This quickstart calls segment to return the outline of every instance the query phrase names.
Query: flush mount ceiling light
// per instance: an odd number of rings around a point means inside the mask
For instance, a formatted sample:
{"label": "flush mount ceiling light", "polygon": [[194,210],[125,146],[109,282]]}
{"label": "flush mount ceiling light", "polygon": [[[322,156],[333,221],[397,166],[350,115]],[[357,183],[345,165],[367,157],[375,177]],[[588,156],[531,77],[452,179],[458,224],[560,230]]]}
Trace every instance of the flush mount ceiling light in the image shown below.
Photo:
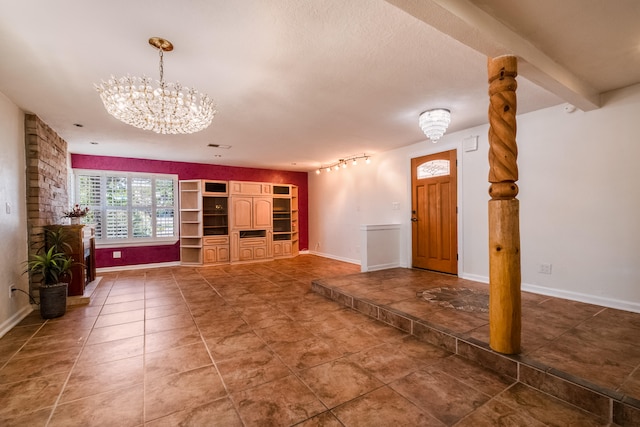
{"label": "flush mount ceiling light", "polygon": [[427,137],[435,144],[445,133],[451,120],[450,115],[450,111],[446,109],[431,109],[420,114],[419,121],[419,125]]}
{"label": "flush mount ceiling light", "polygon": [[164,81],[163,62],[163,53],[174,50],[172,43],[162,38],[154,37],[149,40],[149,44],[158,49],[160,60],[159,67],[160,79],[154,87],[152,78],[145,77],[135,77],[129,76],[117,78],[112,76],[108,81],[95,86],[103,102],[107,112],[122,122],[141,129],[153,131],[160,134],[188,134],[198,132],[209,126],[216,112],[214,104],[208,95],[200,93],[193,88],[184,87],[177,83],[168,83]]}

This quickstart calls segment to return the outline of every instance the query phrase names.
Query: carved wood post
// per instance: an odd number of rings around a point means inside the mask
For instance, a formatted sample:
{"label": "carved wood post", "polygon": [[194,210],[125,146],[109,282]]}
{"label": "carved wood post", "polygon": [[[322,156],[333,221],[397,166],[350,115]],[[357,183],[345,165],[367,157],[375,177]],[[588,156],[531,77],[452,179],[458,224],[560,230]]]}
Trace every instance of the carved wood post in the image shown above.
{"label": "carved wood post", "polygon": [[490,302],[489,306],[490,324],[490,347],[495,351],[506,354],[515,354],[520,352],[521,329],[521,278],[519,222],[519,201],[515,198],[518,193],[516,182],[518,178],[516,132],[516,94],[517,58],[513,56],[503,56],[488,60],[488,75],[490,104],[488,114],[490,126],[489,131],[489,175],[490,189],[489,214]]}

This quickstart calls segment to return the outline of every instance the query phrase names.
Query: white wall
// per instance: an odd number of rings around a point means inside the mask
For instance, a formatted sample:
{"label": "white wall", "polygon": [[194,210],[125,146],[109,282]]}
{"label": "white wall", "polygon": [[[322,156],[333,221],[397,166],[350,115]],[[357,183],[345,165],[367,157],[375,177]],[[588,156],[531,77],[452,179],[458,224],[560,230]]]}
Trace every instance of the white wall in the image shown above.
{"label": "white wall", "polygon": [[9,299],[9,289],[12,284],[28,293],[28,281],[27,276],[22,274],[28,253],[27,247],[26,180],[25,146],[24,137],[24,115],[22,111],[0,92],[0,239],[2,246],[0,253],[0,337],[32,310],[27,296],[20,292],[14,292],[13,298]]}
{"label": "white wall", "polygon": [[[523,289],[573,299],[640,312],[640,148],[640,85],[603,95],[604,106],[596,111],[566,113],[562,105],[518,116],[519,188]],[[487,136],[488,124],[447,135],[437,144],[423,142],[399,149],[374,155],[370,165],[309,176],[310,251],[338,259],[359,263],[360,224],[402,223],[402,265],[409,266],[411,257],[410,212],[410,158],[457,147],[459,163],[459,276],[488,282],[488,143]],[[479,136],[479,150],[463,153],[461,140],[473,135]],[[552,263],[552,275],[538,273],[540,263]],[[392,210],[392,202],[399,202],[400,210]]]}

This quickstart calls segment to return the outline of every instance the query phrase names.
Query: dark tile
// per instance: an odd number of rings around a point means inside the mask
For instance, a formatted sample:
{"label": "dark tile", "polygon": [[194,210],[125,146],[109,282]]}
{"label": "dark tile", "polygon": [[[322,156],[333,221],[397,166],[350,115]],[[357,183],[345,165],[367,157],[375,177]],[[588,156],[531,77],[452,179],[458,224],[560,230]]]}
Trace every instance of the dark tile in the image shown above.
{"label": "dark tile", "polygon": [[349,356],[348,359],[355,362],[371,373],[378,379],[385,384],[403,377],[423,367],[427,366],[427,362],[420,359],[412,357],[398,349],[396,345],[388,343],[383,344]]}
{"label": "dark tile", "polygon": [[238,356],[245,355],[250,352],[266,350],[266,343],[252,331],[227,336],[207,338],[206,341],[207,346],[213,358],[217,362],[232,358]]}
{"label": "dark tile", "polygon": [[76,367],[73,371],[68,380],[61,398],[61,402],[67,402],[87,397],[92,395],[114,390],[131,387],[137,384],[142,384],[144,378],[143,361],[143,356],[136,356],[136,357],[98,364],[86,364],[80,367]]}
{"label": "dark tile", "polygon": [[145,415],[145,421],[150,421],[179,411],[192,409],[225,396],[226,391],[219,375],[213,367],[209,366],[171,375],[154,378],[145,381],[144,399]]}
{"label": "dark tile", "polygon": [[413,373],[388,385],[394,390],[416,405],[447,425],[453,424],[482,405],[489,400],[490,396],[472,388],[468,385],[449,375],[445,372],[434,367],[429,367]]}
{"label": "dark tile", "polygon": [[198,330],[194,325],[144,335],[144,346],[145,352],[153,352],[169,348],[187,345],[199,342],[201,342],[202,339]]}
{"label": "dark tile", "polygon": [[507,426],[546,427],[547,425],[525,414],[517,407],[509,406],[495,400],[491,400],[469,415],[456,424],[456,427],[484,427]]}
{"label": "dark tile", "polygon": [[387,387],[382,387],[344,404],[332,410],[336,417],[346,426],[356,425],[369,426],[426,426],[442,427],[446,426],[425,411],[420,409],[397,393]]}
{"label": "dark tile", "polygon": [[470,344],[460,340],[458,340],[457,354],[469,360],[500,373],[508,376],[512,378],[517,378],[517,362],[510,358],[506,357],[494,352],[489,349]]}
{"label": "dark tile", "polygon": [[81,399],[58,405],[55,409],[51,420],[47,425],[52,427],[57,426],[66,427],[72,425],[129,425],[133,426],[143,424],[143,385],[140,384],[127,389],[121,389],[105,393],[97,394]]}
{"label": "dark tile", "polygon": [[212,361],[204,344],[200,342],[178,347],[174,347],[154,352],[147,352],[144,357],[144,371],[146,379],[178,373],[210,365],[212,365]]}
{"label": "dark tile", "polygon": [[311,337],[303,340],[292,342],[271,343],[271,347],[286,365],[295,370],[301,370],[342,357],[344,353],[328,342],[317,337]]}
{"label": "dark tile", "polygon": [[379,316],[379,309],[377,305],[364,301],[360,299],[354,299],[353,308],[362,313],[366,315],[377,319]]}
{"label": "dark tile", "polygon": [[144,336],[137,336],[129,338],[91,345],[86,345],[83,349],[78,359],[78,366],[82,366],[86,364],[98,364],[132,357],[142,355],[144,351]]}
{"label": "dark tile", "polygon": [[348,307],[353,307],[353,297],[351,296],[335,290],[332,290],[331,297],[331,299],[339,303]]}
{"label": "dark tile", "polygon": [[442,348],[450,352],[455,353],[457,348],[457,339],[453,336],[447,333],[438,330],[430,326],[428,326],[420,322],[414,322],[412,334],[420,340]]}
{"label": "dark tile", "polygon": [[305,420],[326,410],[325,406],[317,398],[302,382],[293,376],[288,376],[265,384],[233,394],[232,398],[236,403],[241,417],[246,425],[292,425]]}
{"label": "dark tile", "polygon": [[562,379],[549,373],[520,364],[520,375],[519,380],[523,383],[563,400],[598,416],[603,417],[608,417],[610,409],[610,399],[601,394]]}
{"label": "dark tile", "polygon": [[338,359],[300,372],[299,376],[329,409],[384,385],[371,374],[354,362],[344,359]]}
{"label": "dark tile", "polygon": [[343,424],[329,411],[327,411],[310,418],[302,423],[296,424],[297,427],[343,427]]}
{"label": "dark tile", "polygon": [[163,427],[186,426],[205,426],[213,424],[226,427],[242,427],[243,424],[233,405],[228,398],[222,398],[203,405],[181,411],[175,412],[170,415],[145,423],[145,427]]}
{"label": "dark tile", "polygon": [[408,318],[392,311],[384,309],[380,309],[379,314],[379,320],[390,325],[395,327],[405,332],[410,333],[412,332],[412,321]]}
{"label": "dark tile", "polygon": [[66,373],[58,373],[56,374],[42,376],[38,378],[24,379],[20,381],[0,385],[0,419],[10,419],[39,410],[53,406],[61,391],[68,374]]}
{"label": "dark tile", "polygon": [[640,425],[640,408],[632,406],[619,402],[614,402],[613,407],[613,422],[620,426],[636,426]]}
{"label": "dark tile", "polygon": [[496,397],[497,400],[507,405],[518,409],[522,414],[535,419],[546,425],[571,426],[599,426],[606,425],[607,419],[597,417],[549,395],[545,393],[541,392],[521,383],[518,383]]}
{"label": "dark tile", "polygon": [[68,374],[72,368],[80,351],[80,347],[75,347],[70,349],[21,358],[19,354],[10,360],[5,366],[0,369],[0,384],[6,384],[21,381],[25,379],[42,377],[57,373]]}
{"label": "dark tile", "polygon": [[266,350],[256,350],[249,352],[218,362],[217,366],[229,390],[234,391],[238,391],[246,389],[290,375],[291,371],[280,360],[272,351]]}

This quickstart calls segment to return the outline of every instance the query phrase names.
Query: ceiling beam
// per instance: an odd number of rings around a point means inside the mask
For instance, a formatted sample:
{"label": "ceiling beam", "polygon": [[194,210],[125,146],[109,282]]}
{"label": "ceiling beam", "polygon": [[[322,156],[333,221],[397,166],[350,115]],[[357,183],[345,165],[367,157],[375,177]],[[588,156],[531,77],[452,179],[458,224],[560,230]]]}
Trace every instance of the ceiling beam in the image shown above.
{"label": "ceiling beam", "polygon": [[601,106],[600,93],[570,71],[559,64],[526,39],[502,23],[467,0],[385,0],[390,3],[463,44],[491,58],[503,55],[513,55],[519,58],[519,74],[536,84],[584,111],[594,110]]}

